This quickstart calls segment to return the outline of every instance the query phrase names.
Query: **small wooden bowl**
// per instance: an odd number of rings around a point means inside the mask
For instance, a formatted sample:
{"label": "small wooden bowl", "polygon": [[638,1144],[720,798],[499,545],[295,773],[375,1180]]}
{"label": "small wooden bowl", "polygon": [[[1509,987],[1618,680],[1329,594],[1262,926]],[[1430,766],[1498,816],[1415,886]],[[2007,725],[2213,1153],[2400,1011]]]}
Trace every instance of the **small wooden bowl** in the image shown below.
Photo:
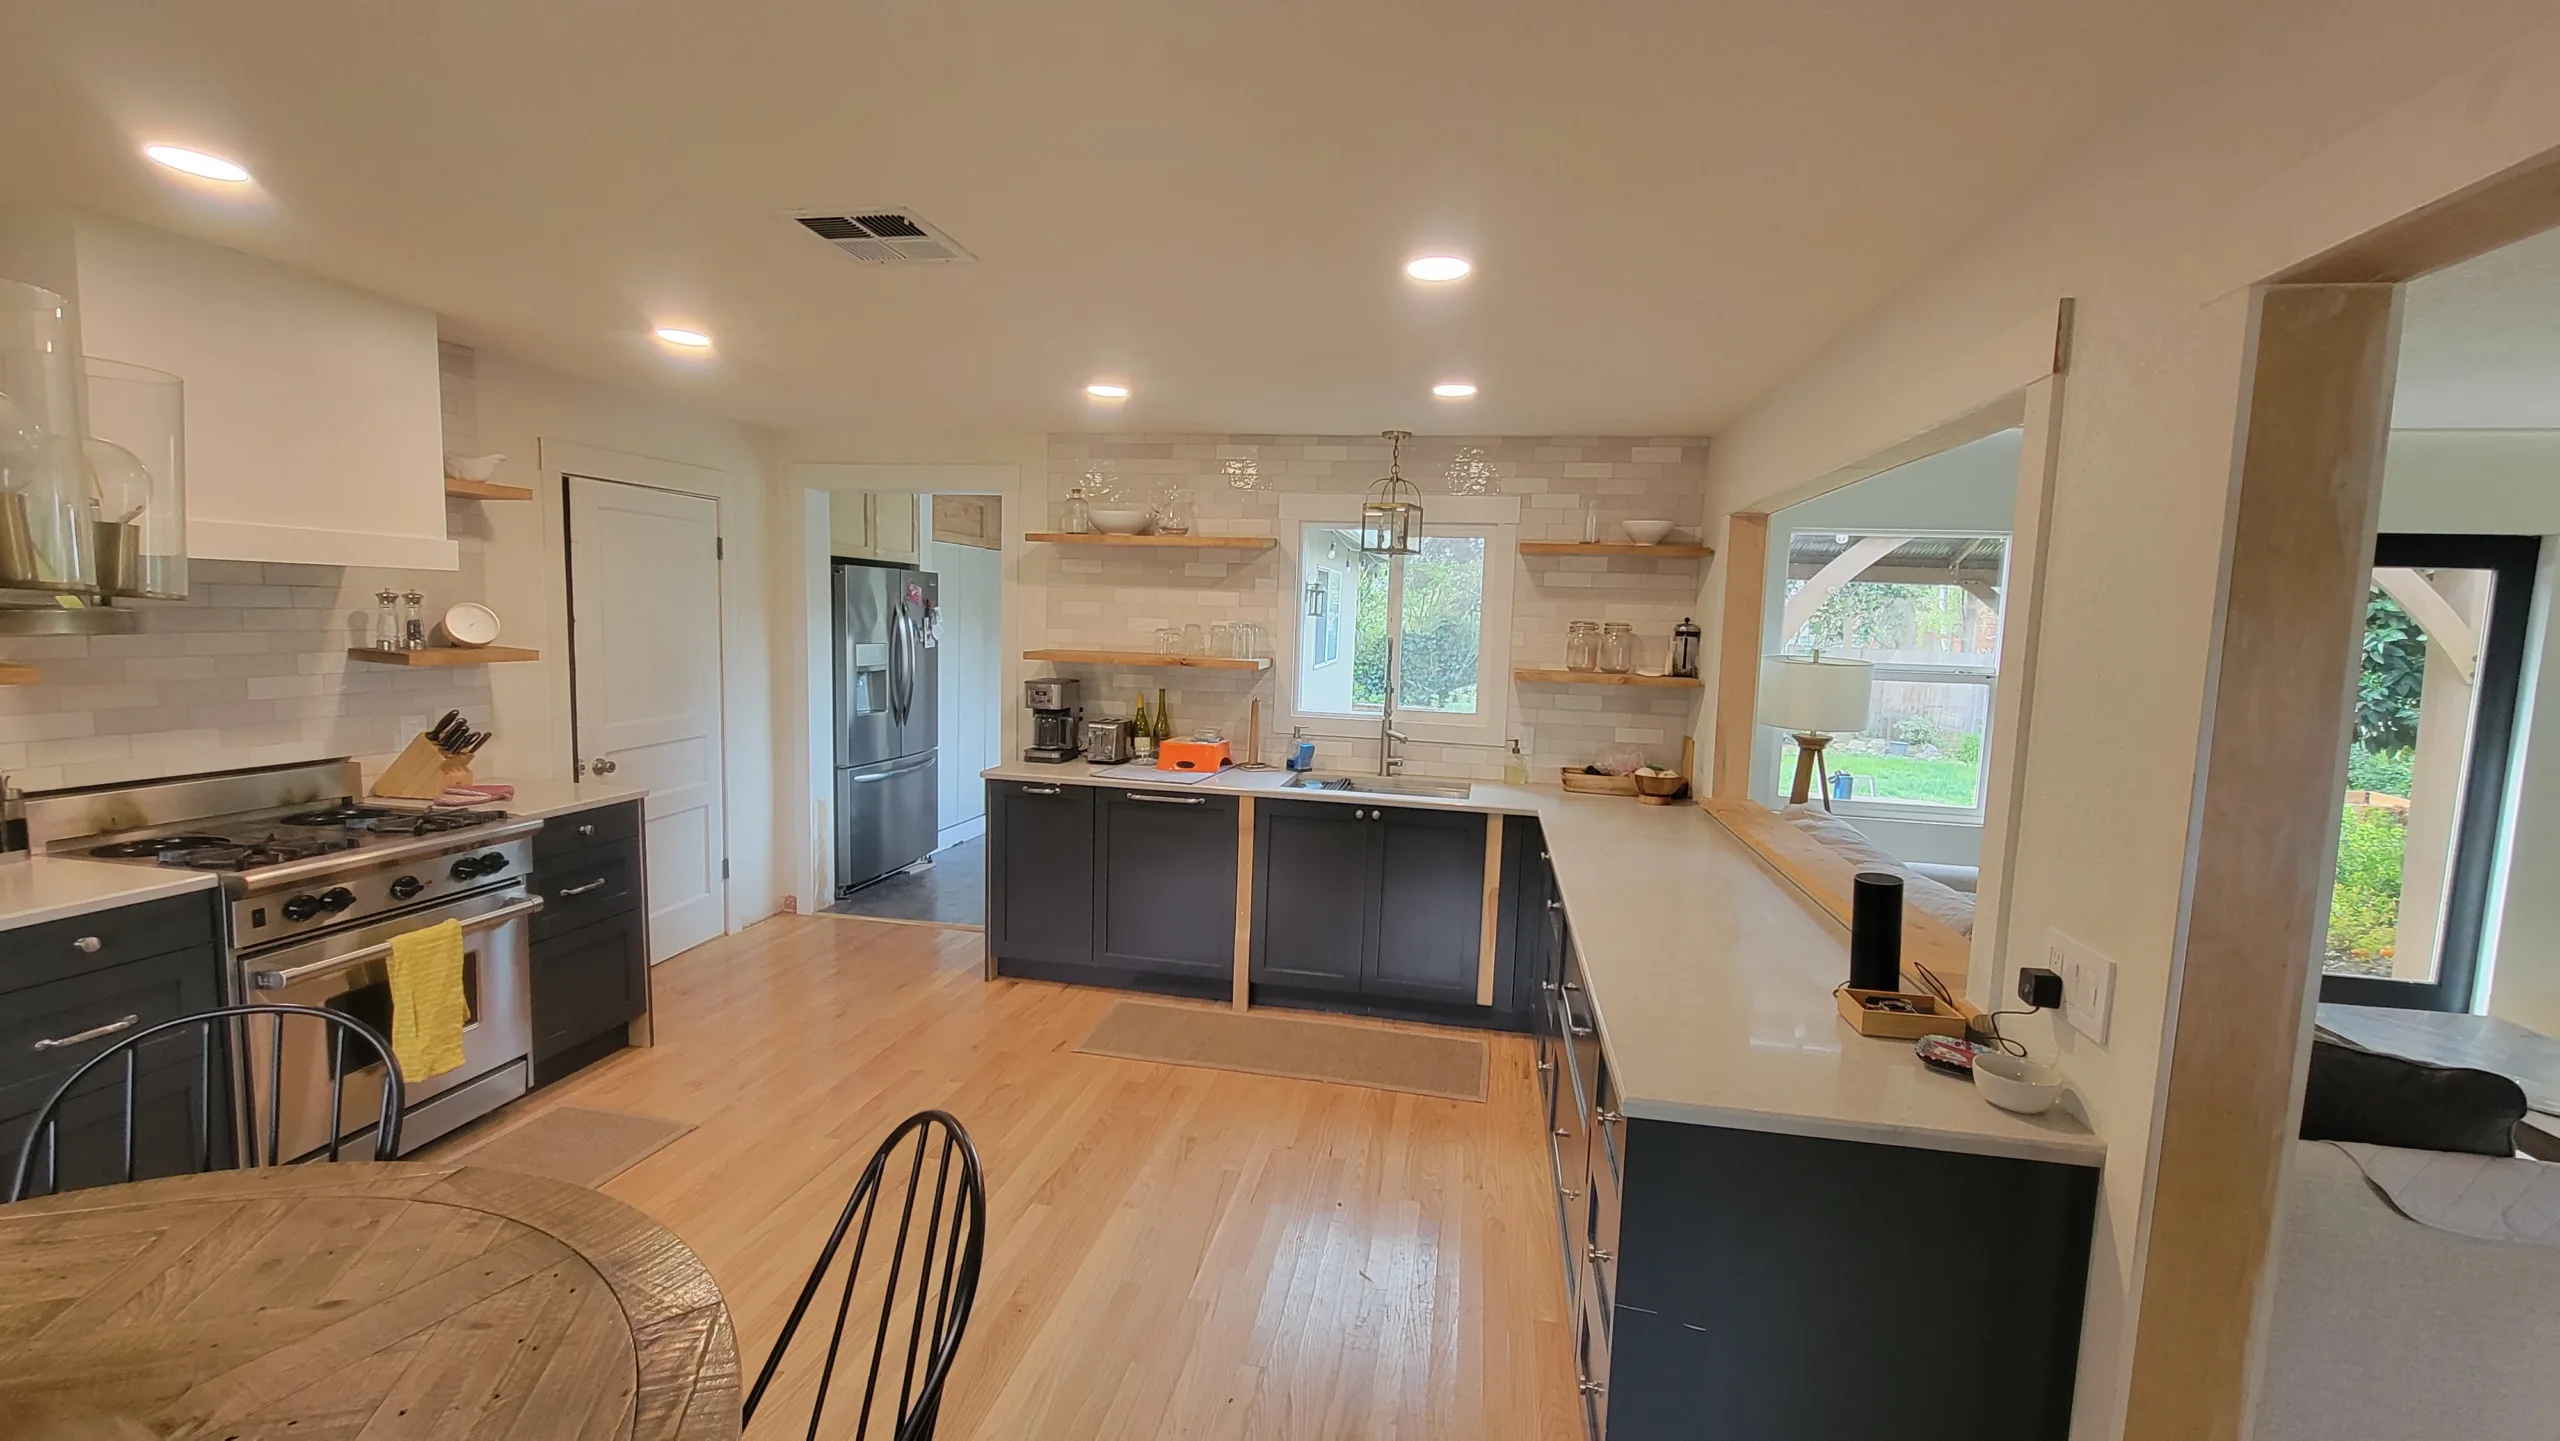
{"label": "small wooden bowl", "polygon": [[1666,804],[1680,797],[1688,789],[1688,778],[1676,775],[1666,776],[1635,775],[1631,777],[1641,800],[1656,804]]}

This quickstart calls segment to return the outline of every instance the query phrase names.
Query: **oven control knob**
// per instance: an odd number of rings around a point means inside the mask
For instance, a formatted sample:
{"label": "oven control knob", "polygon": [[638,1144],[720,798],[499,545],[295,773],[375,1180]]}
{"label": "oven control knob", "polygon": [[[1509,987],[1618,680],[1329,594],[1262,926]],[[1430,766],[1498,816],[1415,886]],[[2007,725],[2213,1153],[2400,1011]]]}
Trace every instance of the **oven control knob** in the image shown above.
{"label": "oven control knob", "polygon": [[324,905],[319,898],[306,894],[298,894],[283,902],[280,908],[283,916],[287,921],[299,923],[310,920],[321,913]]}
{"label": "oven control knob", "polygon": [[425,882],[413,875],[402,875],[389,883],[388,892],[391,898],[398,901],[404,901],[415,897],[425,889]]}
{"label": "oven control knob", "polygon": [[510,861],[505,854],[493,851],[483,854],[477,858],[478,873],[482,875],[490,875],[498,873],[508,868]]}
{"label": "oven control knob", "polygon": [[473,879],[481,874],[479,857],[465,856],[454,861],[450,870],[451,877],[459,882]]}
{"label": "oven control knob", "polygon": [[318,898],[319,905],[332,914],[343,912],[355,903],[357,896],[349,889],[340,885],[325,892]]}

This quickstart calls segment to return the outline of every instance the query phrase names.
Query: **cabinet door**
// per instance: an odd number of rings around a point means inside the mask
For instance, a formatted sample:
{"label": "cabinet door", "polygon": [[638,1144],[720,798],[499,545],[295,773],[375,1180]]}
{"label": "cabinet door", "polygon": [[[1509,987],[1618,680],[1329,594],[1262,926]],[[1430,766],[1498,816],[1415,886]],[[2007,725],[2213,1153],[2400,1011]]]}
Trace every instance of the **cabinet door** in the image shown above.
{"label": "cabinet door", "polygon": [[[196,947],[0,995],[10,1057],[30,1062],[0,1070],[0,1174],[12,1167],[36,1112],[71,1071],[112,1044],[114,1037],[219,1005],[220,953],[209,947]],[[199,1031],[186,1027],[150,1042],[136,1054],[135,1141],[138,1179],[198,1171],[201,1114],[210,1112],[214,1165],[228,1166],[232,1143],[227,1061],[219,1035],[208,1067]],[[91,1076],[63,1107],[56,1143],[64,1190],[122,1180],[123,1067],[111,1061]],[[34,1044],[127,1021],[132,1024],[87,1044],[36,1050]]]}
{"label": "cabinet door", "polygon": [[1089,965],[1093,958],[1094,854],[1093,789],[1086,786],[997,781],[988,783],[988,944],[995,959]]}
{"label": "cabinet door", "polygon": [[1235,936],[1237,807],[1234,797],[1163,792],[1110,790],[1101,792],[1096,811],[1098,873],[1094,890],[1094,950],[1098,963],[1112,968],[1196,977],[1224,977],[1232,975]]}
{"label": "cabinet door", "polygon": [[574,930],[533,939],[529,952],[534,1061],[540,1062],[611,1029],[620,1028],[647,1008],[647,960],[643,911],[630,906],[621,913]]}
{"label": "cabinet door", "polygon": [[1355,991],[1362,982],[1367,932],[1367,901],[1371,885],[1369,808],[1326,803],[1265,801],[1257,802],[1257,860],[1252,972],[1256,982]]}
{"label": "cabinet door", "polygon": [[1480,814],[1392,808],[1371,811],[1377,881],[1371,931],[1374,938],[1363,989],[1374,993],[1470,1003],[1476,998],[1483,918],[1486,819]]}

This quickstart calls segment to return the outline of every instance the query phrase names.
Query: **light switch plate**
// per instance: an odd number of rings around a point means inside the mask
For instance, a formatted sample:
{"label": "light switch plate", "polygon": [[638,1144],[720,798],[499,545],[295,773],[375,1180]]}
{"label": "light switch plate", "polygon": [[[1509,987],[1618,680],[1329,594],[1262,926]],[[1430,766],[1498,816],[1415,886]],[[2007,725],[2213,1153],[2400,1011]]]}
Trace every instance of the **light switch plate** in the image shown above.
{"label": "light switch plate", "polygon": [[2104,954],[2056,929],[2048,929],[2046,965],[2063,977],[2062,1015],[2067,1024],[2098,1045],[2105,1045],[2109,1034],[2117,964]]}

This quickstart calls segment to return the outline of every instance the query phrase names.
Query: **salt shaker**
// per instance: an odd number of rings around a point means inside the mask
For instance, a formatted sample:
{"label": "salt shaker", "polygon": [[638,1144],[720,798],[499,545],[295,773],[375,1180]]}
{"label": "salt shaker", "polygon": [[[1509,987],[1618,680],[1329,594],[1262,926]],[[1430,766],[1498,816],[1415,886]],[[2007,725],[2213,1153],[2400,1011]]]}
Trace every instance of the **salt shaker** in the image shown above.
{"label": "salt shaker", "polygon": [[403,648],[410,650],[420,650],[426,647],[425,623],[423,616],[424,595],[419,590],[409,590],[402,596],[405,606]]}
{"label": "salt shaker", "polygon": [[400,593],[387,588],[377,592],[378,611],[374,634],[374,647],[380,650],[396,650],[402,648],[401,629],[397,607]]}

